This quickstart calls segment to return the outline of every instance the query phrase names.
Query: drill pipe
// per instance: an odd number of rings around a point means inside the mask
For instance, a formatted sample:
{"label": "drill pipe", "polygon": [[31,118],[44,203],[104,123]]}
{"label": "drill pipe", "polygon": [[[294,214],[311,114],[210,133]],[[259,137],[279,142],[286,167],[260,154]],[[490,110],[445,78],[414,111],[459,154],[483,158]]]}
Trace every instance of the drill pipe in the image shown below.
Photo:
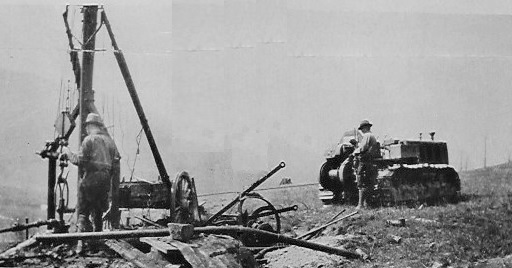
{"label": "drill pipe", "polygon": [[[229,235],[237,237],[243,234],[250,234],[265,238],[277,243],[284,243],[337,255],[352,259],[360,258],[361,256],[357,253],[338,248],[331,247],[278,234],[252,228],[237,226],[209,226],[205,227],[198,227],[194,228],[194,234],[204,233],[207,234],[218,234]],[[152,237],[161,237],[169,235],[169,230],[165,229],[156,229],[152,230],[119,231],[105,232],[70,233],[58,234],[37,235],[36,240],[40,242],[60,242],[74,240],[101,239],[120,239],[129,238]]]}
{"label": "drill pipe", "polygon": [[[253,220],[257,219],[261,217],[272,216],[276,214],[274,213],[278,213],[278,214],[287,212],[292,211],[296,211],[298,208],[297,204],[292,206],[279,209],[278,208],[275,212],[273,211],[264,212],[256,215],[252,215],[248,216],[248,220]],[[228,215],[224,215],[230,217],[236,218],[240,215],[235,215],[232,214]]]}
{"label": "drill pipe", "polygon": [[334,224],[344,219],[352,216],[358,213],[357,209],[356,211],[352,212],[352,213],[335,220],[329,222],[321,226],[311,230],[306,233],[302,235],[297,237],[297,239],[301,239],[315,233],[320,231],[328,227],[329,226]]}
{"label": "drill pipe", "polygon": [[51,220],[42,221],[38,221],[27,224],[15,224],[14,226],[4,229],[0,229],[0,233],[11,232],[15,232],[46,225],[53,226],[59,225],[59,221],[55,219],[49,219]]}
{"label": "drill pipe", "polygon": [[281,169],[285,167],[285,162],[279,162],[281,163],[277,166],[266,175],[263,177],[259,179],[248,188],[239,195],[232,201],[219,211],[208,219],[205,224],[206,225],[210,225],[216,219],[232,207],[238,202],[240,201],[241,197],[245,196],[256,188],[274,174]]}

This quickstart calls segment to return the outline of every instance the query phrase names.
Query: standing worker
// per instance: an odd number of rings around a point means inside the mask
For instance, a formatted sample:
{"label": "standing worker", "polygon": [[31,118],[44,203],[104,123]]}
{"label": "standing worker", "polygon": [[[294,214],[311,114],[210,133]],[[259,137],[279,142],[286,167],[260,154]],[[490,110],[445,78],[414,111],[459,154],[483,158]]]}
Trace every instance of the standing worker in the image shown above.
{"label": "standing worker", "polygon": [[370,130],[372,125],[368,120],[362,120],[358,129],[362,132],[362,138],[357,148],[354,152],[356,163],[356,176],[357,186],[359,190],[359,197],[357,209],[361,209],[366,206],[366,201],[368,190],[371,186],[373,177],[376,173],[373,160],[376,158],[380,158],[380,145]]}
{"label": "standing worker", "polygon": [[[107,211],[109,204],[108,199],[113,171],[120,167],[120,155],[113,140],[108,134],[101,118],[97,113],[89,113],[85,121],[87,134],[82,143],[78,153],[73,153],[67,148],[62,152],[69,157],[70,161],[84,171],[82,178],[79,178],[78,188],[77,221],[78,232],[102,231],[103,224],[102,220],[103,212]],[[83,249],[82,241],[78,241],[77,250],[79,254]],[[92,224],[89,218],[92,215]]]}

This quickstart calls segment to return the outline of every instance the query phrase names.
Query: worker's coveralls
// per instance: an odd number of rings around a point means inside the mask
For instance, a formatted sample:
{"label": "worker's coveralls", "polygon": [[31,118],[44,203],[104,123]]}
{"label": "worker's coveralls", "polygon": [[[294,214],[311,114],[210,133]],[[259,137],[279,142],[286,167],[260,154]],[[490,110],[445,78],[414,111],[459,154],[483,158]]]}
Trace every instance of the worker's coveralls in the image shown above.
{"label": "worker's coveralls", "polygon": [[356,157],[356,172],[357,188],[364,190],[370,188],[372,183],[372,179],[376,174],[376,170],[373,165],[373,160],[380,155],[380,145],[377,141],[375,137],[371,132],[367,132],[362,134],[362,138],[357,149],[355,153]]}
{"label": "worker's coveralls", "polygon": [[[77,211],[78,219],[77,223],[79,232],[96,231],[102,231],[102,218],[103,212],[107,211],[109,204],[108,199],[113,171],[119,164],[120,156],[114,142],[104,130],[99,133],[88,135],[83,141],[79,153],[70,155],[70,161],[74,164],[79,166],[84,173],[83,177],[79,179],[78,188],[78,198]],[[91,227],[90,215],[92,216],[93,226]]]}

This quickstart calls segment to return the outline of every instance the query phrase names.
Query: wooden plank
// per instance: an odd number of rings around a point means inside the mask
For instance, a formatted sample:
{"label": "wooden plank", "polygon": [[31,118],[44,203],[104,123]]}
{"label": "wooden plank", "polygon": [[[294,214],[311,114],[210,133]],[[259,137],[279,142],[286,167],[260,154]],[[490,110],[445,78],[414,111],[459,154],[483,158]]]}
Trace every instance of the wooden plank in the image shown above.
{"label": "wooden plank", "polygon": [[122,240],[106,240],[105,244],[120,255],[125,259],[129,261],[139,268],[143,268],[164,267],[170,263],[164,262],[153,259],[150,258],[140,251],[127,242]]}
{"label": "wooden plank", "polygon": [[140,239],[140,241],[150,245],[152,247],[165,255],[171,254],[174,253],[179,253],[179,249],[165,242],[161,241],[156,238],[145,237]]}
{"label": "wooden plank", "polygon": [[29,239],[24,241],[12,248],[11,248],[0,254],[0,258],[7,258],[15,254],[23,249],[32,245],[35,243],[36,243],[36,239],[33,237]]}
{"label": "wooden plank", "polygon": [[[174,240],[168,240],[169,243],[179,249],[184,258],[193,267],[200,267],[198,268],[206,267],[229,268],[238,268],[242,267],[238,258],[240,254],[239,248],[240,242],[230,237],[219,237],[215,235],[210,235],[205,237],[200,237],[193,240],[195,244],[189,244]],[[250,252],[249,253],[253,259],[254,258]],[[248,259],[246,263],[251,263]],[[242,263],[246,260],[244,259]]]}
{"label": "wooden plank", "polygon": [[173,241],[171,242],[173,246],[179,249],[179,250],[186,260],[192,267],[197,268],[207,268],[209,267],[208,263],[204,261],[190,245],[179,241]]}

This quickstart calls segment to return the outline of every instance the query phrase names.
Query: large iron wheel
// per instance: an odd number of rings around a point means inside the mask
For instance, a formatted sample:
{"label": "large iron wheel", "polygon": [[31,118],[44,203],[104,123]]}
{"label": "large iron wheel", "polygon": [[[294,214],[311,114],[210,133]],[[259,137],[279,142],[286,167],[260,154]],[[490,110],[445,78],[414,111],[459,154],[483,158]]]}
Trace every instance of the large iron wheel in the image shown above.
{"label": "large iron wheel", "polygon": [[198,210],[198,203],[194,180],[189,175],[186,171],[178,173],[175,179],[172,184],[171,191],[171,201],[170,203],[171,221],[177,223],[192,223],[200,221]]}
{"label": "large iron wheel", "polygon": [[[276,208],[267,200],[257,193],[249,193],[240,199],[238,210],[239,223],[243,226],[276,233],[279,233],[281,229],[281,222],[279,214]],[[255,245],[262,246],[271,244],[273,243],[252,235],[243,235],[241,239],[245,245],[250,246]]]}

